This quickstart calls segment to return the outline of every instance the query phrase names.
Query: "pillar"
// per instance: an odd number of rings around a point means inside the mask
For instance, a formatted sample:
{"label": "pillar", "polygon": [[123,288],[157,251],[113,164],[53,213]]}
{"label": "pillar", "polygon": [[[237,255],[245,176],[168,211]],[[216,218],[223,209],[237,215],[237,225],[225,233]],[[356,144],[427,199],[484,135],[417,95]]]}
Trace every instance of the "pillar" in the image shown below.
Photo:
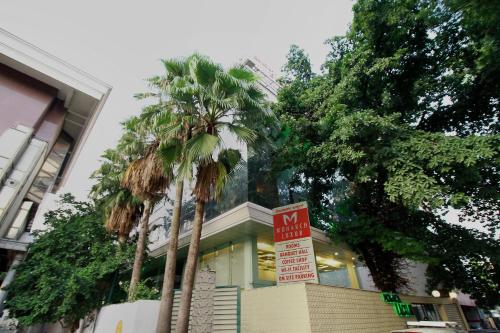
{"label": "pillar", "polygon": [[253,289],[253,284],[257,279],[257,273],[258,275],[257,266],[257,246],[255,237],[249,237],[244,240],[243,244],[244,258],[244,289]]}

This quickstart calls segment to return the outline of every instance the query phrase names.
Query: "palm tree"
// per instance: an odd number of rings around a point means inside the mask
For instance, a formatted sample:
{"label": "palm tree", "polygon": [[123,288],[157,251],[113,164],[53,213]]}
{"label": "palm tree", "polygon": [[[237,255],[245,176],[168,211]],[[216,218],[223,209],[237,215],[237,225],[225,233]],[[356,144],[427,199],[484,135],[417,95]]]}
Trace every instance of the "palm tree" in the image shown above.
{"label": "palm tree", "polygon": [[140,275],[147,243],[147,237],[149,229],[149,219],[156,201],[164,196],[166,188],[168,187],[172,179],[171,171],[165,169],[162,161],[157,152],[159,142],[151,142],[147,148],[143,157],[132,162],[125,172],[121,182],[122,186],[130,190],[132,194],[140,199],[143,203],[143,211],[139,227],[139,235],[137,243],[128,297],[130,301],[134,297],[137,285],[140,279]]}
{"label": "palm tree", "polygon": [[[175,59],[162,60],[165,68],[165,75],[150,78],[149,82],[153,91],[135,95],[140,99],[154,97],[157,102],[156,107],[152,107],[149,111],[144,113],[142,118],[145,125],[156,129],[156,133],[161,140],[160,151],[164,164],[171,168],[181,159],[183,148],[186,142],[191,136],[193,125],[192,116],[195,105],[192,94],[183,90],[189,79],[189,58],[179,60]],[[177,252],[184,185],[184,177],[178,177],[176,181],[174,204],[167,251],[160,307],[157,323],[156,332],[170,332],[173,303]]]}
{"label": "palm tree", "polygon": [[189,58],[189,80],[185,80],[184,85],[175,89],[192,95],[196,106],[193,117],[195,119],[191,137],[186,142],[179,167],[179,177],[190,178],[194,168],[196,172],[196,178],[193,193],[196,202],[196,206],[191,239],[182,285],[181,302],[176,327],[176,332],[187,332],[189,321],[190,308],[197,262],[205,205],[211,198],[219,198],[226,183],[231,176],[241,157],[239,150],[225,147],[222,133],[231,133],[240,141],[250,145],[258,136],[255,130],[246,126],[250,122],[257,122],[267,116],[263,94],[257,86],[257,78],[252,72],[240,67],[235,67],[225,71],[222,67],[204,56],[196,55]]}
{"label": "palm tree", "polygon": [[105,226],[108,231],[112,233],[117,232],[119,243],[124,243],[135,225],[140,214],[140,207],[142,203],[128,190],[122,187],[120,183],[124,173],[130,161],[139,156],[139,154],[144,148],[138,140],[132,140],[132,133],[125,132],[116,148],[106,150],[102,156],[103,161],[99,168],[92,173],[91,178],[98,180],[92,187],[91,192],[91,197],[95,201],[96,205],[103,208],[105,215]]}
{"label": "palm tree", "polygon": [[104,161],[98,170],[91,176],[99,181],[92,188],[91,195],[104,208],[106,219],[106,229],[110,232],[117,232],[121,243],[125,242],[133,228],[136,224],[142,208],[142,214],[139,226],[139,232],[128,298],[132,300],[135,294],[135,290],[140,277],[147,237],[149,217],[153,208],[154,201],[161,197],[171,178],[170,174],[164,172],[161,160],[155,154],[155,148],[159,144],[150,141],[154,138],[151,131],[143,127],[139,117],[133,117],[123,123],[124,132],[116,148],[108,150],[103,154]]}
{"label": "palm tree", "polygon": [[[120,182],[121,178],[116,170],[112,170],[109,166],[114,166],[108,161],[102,164],[100,168],[93,173],[92,177],[101,180],[91,188],[91,196],[97,204],[99,206],[103,207],[105,218],[105,227],[108,232],[113,233],[117,233],[119,243],[125,243],[131,231],[135,225],[140,212],[140,208],[141,202],[136,198],[127,190],[120,187]],[[111,151],[106,151],[105,155],[109,153]]]}

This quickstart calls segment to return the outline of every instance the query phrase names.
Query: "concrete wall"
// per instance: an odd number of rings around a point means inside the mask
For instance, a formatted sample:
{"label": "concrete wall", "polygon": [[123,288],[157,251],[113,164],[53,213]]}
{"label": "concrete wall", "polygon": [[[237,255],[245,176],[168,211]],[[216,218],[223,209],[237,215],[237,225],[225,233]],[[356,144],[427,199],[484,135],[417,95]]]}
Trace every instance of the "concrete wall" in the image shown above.
{"label": "concrete wall", "polygon": [[[122,332],[123,333],[154,332],[159,309],[159,301],[145,300],[142,300],[131,303],[125,303],[106,306],[101,309],[96,322],[94,333]],[[120,324],[122,326],[122,330],[118,332],[117,328]]]}
{"label": "concrete wall", "polygon": [[307,333],[311,331],[305,284],[291,284],[278,287],[268,287],[241,291],[241,333],[261,333],[268,332]]}
{"label": "concrete wall", "polygon": [[10,127],[15,127],[18,125],[23,125],[32,128],[37,128],[44,114],[57,94],[57,90],[26,75],[12,69],[0,63],[0,119],[3,119],[0,123],[0,134]]}
{"label": "concrete wall", "polygon": [[[242,291],[242,319],[241,332],[255,333],[274,332],[291,332],[366,333],[387,333],[393,330],[406,328],[406,321],[415,319],[414,317],[406,318],[398,317],[390,305],[382,301],[379,292],[312,284],[291,284],[278,287],[271,287]],[[459,307],[449,299],[417,296],[400,296],[403,301],[409,303],[424,303],[435,304],[443,320],[456,321],[464,327]]]}

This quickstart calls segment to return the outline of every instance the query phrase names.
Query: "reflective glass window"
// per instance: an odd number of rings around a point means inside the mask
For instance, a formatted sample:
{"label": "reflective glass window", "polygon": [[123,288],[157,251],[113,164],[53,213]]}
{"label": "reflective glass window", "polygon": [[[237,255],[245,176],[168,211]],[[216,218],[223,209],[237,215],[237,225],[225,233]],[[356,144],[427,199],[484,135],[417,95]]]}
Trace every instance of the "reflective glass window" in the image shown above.
{"label": "reflective glass window", "polygon": [[200,260],[199,269],[209,269],[215,271],[216,277],[216,286],[225,286],[234,285],[243,286],[244,282],[244,267],[245,261],[242,243],[235,243],[227,246],[207,251],[200,256]]}
{"label": "reflective glass window", "polygon": [[257,242],[258,268],[258,279],[264,281],[276,282],[276,272],[275,251],[274,244],[271,242],[262,239],[258,239]]}
{"label": "reflective glass window", "polygon": [[50,191],[57,181],[57,177],[61,174],[71,148],[72,143],[71,139],[66,135],[61,135],[54,144],[45,161],[33,182],[27,195],[27,198],[37,203],[40,203],[46,191]]}

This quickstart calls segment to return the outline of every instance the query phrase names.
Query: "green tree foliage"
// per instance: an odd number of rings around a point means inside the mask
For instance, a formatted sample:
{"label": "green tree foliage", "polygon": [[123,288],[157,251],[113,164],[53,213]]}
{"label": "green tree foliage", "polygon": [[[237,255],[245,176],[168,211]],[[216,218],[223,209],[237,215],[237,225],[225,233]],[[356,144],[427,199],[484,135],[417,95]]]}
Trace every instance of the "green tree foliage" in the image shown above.
{"label": "green tree foliage", "polygon": [[115,237],[107,233],[102,223],[103,215],[89,203],[76,201],[69,194],[62,197],[61,208],[47,213],[45,223],[48,229],[35,235],[35,241],[30,247],[26,259],[18,266],[15,280],[8,287],[7,307],[10,316],[17,319],[22,327],[42,323],[58,322],[74,330],[78,327],[78,321],[93,310],[99,308],[104,303],[115,272],[129,264],[132,252],[125,246],[118,246]]}
{"label": "green tree foliage", "polygon": [[[150,278],[146,278],[138,282],[136,287],[131,298],[127,301],[148,300],[159,300],[161,295],[160,294],[160,290],[154,285],[154,281]],[[130,294],[130,281],[124,281],[121,286],[122,289],[127,295]]]}
{"label": "green tree foliage", "polygon": [[[327,41],[331,48],[321,75],[312,75],[308,59],[304,52],[292,47],[285,70],[285,86],[281,89],[275,109],[284,124],[283,131],[288,138],[276,162],[278,167],[295,171],[289,185],[291,191],[305,193],[312,207],[313,221],[316,225],[330,230],[333,239],[346,242],[361,255],[379,289],[391,291],[403,290],[408,284],[403,274],[407,258],[429,263],[429,287],[447,290],[457,288],[468,291],[478,290],[474,296],[485,304],[498,303],[498,263],[499,243],[493,238],[498,226],[500,137],[498,133],[499,75],[500,61],[491,54],[499,45],[498,33],[499,17],[488,12],[500,9],[498,2],[404,0],[400,1],[359,0],[354,6],[354,20],[347,34]],[[487,231],[480,233],[443,222],[444,213],[452,208],[460,209],[461,219],[483,224]],[[338,196],[339,189],[345,189],[343,196]]]}

